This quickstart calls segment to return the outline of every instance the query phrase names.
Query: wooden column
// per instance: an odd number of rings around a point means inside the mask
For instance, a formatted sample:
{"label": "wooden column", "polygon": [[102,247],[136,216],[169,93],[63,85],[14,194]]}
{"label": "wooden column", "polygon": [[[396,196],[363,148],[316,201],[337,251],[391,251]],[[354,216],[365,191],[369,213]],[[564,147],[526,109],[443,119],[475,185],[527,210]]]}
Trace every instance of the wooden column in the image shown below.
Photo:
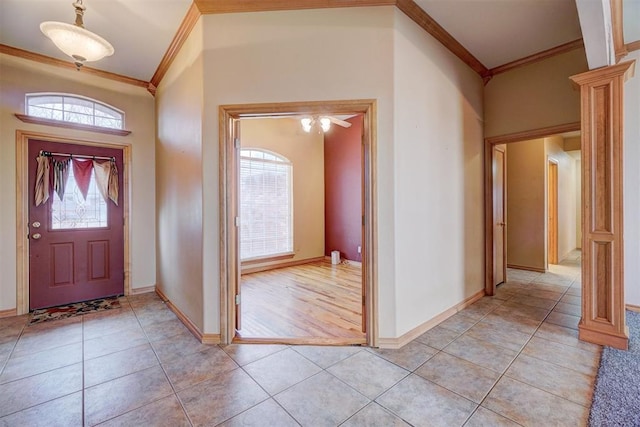
{"label": "wooden column", "polygon": [[579,324],[579,336],[581,340],[622,349],[628,349],[628,329],[625,325],[623,246],[623,95],[625,80],[633,74],[634,62],[627,62],[590,71],[571,77],[581,88],[582,148],[582,219],[582,317]]}

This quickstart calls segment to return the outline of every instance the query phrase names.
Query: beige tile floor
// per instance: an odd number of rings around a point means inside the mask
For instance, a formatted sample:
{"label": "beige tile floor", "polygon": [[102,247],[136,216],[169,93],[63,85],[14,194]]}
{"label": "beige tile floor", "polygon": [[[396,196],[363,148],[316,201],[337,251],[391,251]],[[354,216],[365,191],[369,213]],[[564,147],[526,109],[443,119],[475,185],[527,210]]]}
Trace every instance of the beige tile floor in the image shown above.
{"label": "beige tile floor", "polygon": [[493,298],[486,297],[447,320],[399,350],[382,350],[357,347],[330,347],[263,345],[208,346],[200,344],[154,294],[123,298],[121,309],[26,327],[27,317],[0,319],[0,426],[69,426],[92,425],[127,426],[253,425],[260,426],[381,426],[422,425],[437,426],[586,425],[601,348],[578,341],[576,329],[580,310],[579,253],[574,258],[544,274],[509,269],[508,280]]}

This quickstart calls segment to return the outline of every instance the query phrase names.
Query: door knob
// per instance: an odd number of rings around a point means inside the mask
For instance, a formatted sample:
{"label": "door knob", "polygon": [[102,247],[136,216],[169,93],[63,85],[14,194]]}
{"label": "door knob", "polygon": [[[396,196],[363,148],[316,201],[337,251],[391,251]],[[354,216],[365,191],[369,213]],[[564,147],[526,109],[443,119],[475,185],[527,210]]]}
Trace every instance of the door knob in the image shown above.
{"label": "door knob", "polygon": [[35,221],[32,223],[32,227],[34,228],[38,228],[42,225],[41,224],[39,221]]}
{"label": "door knob", "polygon": [[34,240],[37,240],[41,238],[41,234],[40,233],[36,233],[31,236]]}

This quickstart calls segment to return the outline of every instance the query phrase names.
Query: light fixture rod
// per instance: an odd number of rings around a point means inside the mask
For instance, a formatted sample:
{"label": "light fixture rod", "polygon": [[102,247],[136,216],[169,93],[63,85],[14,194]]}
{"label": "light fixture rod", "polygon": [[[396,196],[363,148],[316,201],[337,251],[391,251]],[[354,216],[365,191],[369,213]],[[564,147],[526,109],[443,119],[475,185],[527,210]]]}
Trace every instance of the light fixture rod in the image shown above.
{"label": "light fixture rod", "polygon": [[84,12],[87,8],[83,5],[82,0],[78,0],[72,4],[74,6],[76,14],[75,25],[81,28],[84,28],[83,18]]}

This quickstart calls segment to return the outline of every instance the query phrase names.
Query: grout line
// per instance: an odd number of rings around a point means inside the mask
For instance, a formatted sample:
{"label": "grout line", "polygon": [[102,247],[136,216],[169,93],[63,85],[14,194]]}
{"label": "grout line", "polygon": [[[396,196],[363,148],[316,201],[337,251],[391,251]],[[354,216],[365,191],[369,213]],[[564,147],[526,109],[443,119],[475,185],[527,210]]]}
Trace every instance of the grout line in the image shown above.
{"label": "grout line", "polygon": [[19,341],[22,337],[25,329],[28,322],[28,317],[27,319],[27,323],[23,324],[22,328],[21,328],[17,338],[16,339],[7,356],[0,369],[0,377],[1,377],[13,354],[16,348]]}

